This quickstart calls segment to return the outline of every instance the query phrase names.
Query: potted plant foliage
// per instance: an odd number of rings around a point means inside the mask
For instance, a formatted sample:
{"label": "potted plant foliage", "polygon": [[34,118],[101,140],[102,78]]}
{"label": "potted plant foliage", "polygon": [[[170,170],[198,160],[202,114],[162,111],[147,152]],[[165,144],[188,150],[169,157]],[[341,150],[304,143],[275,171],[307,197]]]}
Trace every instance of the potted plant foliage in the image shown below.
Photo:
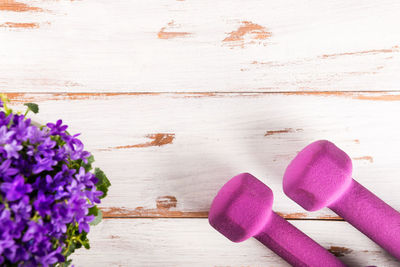
{"label": "potted plant foliage", "polygon": [[25,104],[27,111],[23,114],[15,112],[6,105],[8,101],[3,94],[0,101],[0,265],[11,266],[67,266],[71,265],[70,255],[77,249],[83,247],[90,249],[89,241],[87,237],[91,225],[99,223],[102,218],[101,212],[97,206],[106,195],[110,183],[103,171],[98,168],[92,169],[94,158],[90,153],[84,150],[84,145],[78,138],[78,134],[70,134],[67,130],[68,126],[63,124],[62,120],[44,125],[38,125],[32,122],[26,115],[30,112],[38,113],[39,109],[37,105],[32,103]]}

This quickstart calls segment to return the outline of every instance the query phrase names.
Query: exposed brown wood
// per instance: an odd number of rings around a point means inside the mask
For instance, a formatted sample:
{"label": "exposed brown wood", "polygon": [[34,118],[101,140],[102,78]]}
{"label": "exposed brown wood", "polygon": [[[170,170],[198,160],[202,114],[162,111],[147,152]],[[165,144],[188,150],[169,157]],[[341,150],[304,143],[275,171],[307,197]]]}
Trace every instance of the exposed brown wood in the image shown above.
{"label": "exposed brown wood", "polygon": [[336,215],[326,215],[324,216],[318,216],[317,219],[322,220],[340,221],[344,221],[342,220],[344,219]]}
{"label": "exposed brown wood", "polygon": [[174,139],[175,139],[175,134],[171,133],[155,133],[157,134],[152,134],[146,135],[147,138],[152,139],[152,141],[144,143],[131,145],[125,145],[121,146],[111,147],[104,149],[100,149],[100,151],[107,151],[123,149],[138,148],[142,148],[156,146],[163,146],[168,144],[172,144]]}
{"label": "exposed brown wood", "polygon": [[328,250],[329,251],[337,257],[342,257],[346,255],[346,254],[350,254],[353,250],[352,250],[348,248],[335,246],[331,246]]}
{"label": "exposed brown wood", "polygon": [[4,11],[23,12],[39,12],[43,11],[43,9],[36,7],[34,7],[22,2],[18,2],[14,0],[0,0],[0,11]]}
{"label": "exposed brown wood", "polygon": [[366,95],[362,95],[360,94],[353,98],[361,100],[381,101],[400,101],[400,95],[384,94],[379,95],[379,94]]}
{"label": "exposed brown wood", "polygon": [[158,95],[160,95],[160,93],[135,92],[123,93],[79,93],[27,93],[19,92],[17,93],[5,93],[6,96],[11,100],[16,103],[23,103],[33,101],[47,101],[70,100],[81,100],[98,99],[103,100],[101,99],[106,99],[110,97],[125,96]]}
{"label": "exposed brown wood", "polygon": [[[185,95],[182,97],[187,98],[195,98],[208,97],[212,97],[220,95],[221,94],[210,92],[211,93],[204,92],[206,93],[199,93],[195,92],[193,93],[183,93]],[[182,93],[178,93],[176,94],[178,95],[182,95]]]}
{"label": "exposed brown wood", "polygon": [[161,39],[171,39],[180,37],[184,37],[190,35],[192,34],[188,32],[174,31],[170,30],[173,29],[179,28],[179,26],[181,26],[174,23],[176,22],[172,21],[168,23],[167,26],[161,28],[157,35],[158,38]]}
{"label": "exposed brown wood", "polygon": [[176,197],[172,196],[162,196],[157,198],[156,203],[158,209],[165,209],[176,208],[177,204],[177,200]]}
{"label": "exposed brown wood", "polygon": [[373,157],[369,156],[363,156],[361,157],[354,157],[353,160],[365,160],[371,162],[369,163],[373,163]]}
{"label": "exposed brown wood", "polygon": [[264,136],[270,136],[278,134],[290,133],[302,131],[302,129],[284,128],[286,129],[276,130],[270,130],[266,132]]}
{"label": "exposed brown wood", "polygon": [[349,92],[329,91],[304,91],[300,92],[285,92],[284,94],[289,95],[293,95],[316,96],[326,96],[345,97],[359,100],[380,101],[400,101],[400,94],[399,94],[395,92],[375,91],[367,92]]}
{"label": "exposed brown wood", "polygon": [[[301,91],[297,92],[217,92],[142,92],[130,92],[112,93],[108,92],[100,93],[88,93],[84,92],[74,93],[27,93],[21,92],[9,93],[5,93],[9,99],[16,103],[23,103],[29,101],[47,101],[70,100],[79,100],[98,99],[103,100],[111,97],[132,96],[147,96],[170,95],[173,97],[194,98],[213,97],[244,97],[242,96],[251,97],[256,97],[268,94],[283,95],[323,96],[324,97],[344,97],[358,100],[377,101],[400,101],[400,94],[397,92],[382,91],[360,92],[350,92],[328,91]],[[360,141],[355,138],[354,142]]]}
{"label": "exposed brown wood", "polygon": [[376,49],[363,51],[349,52],[345,53],[329,54],[323,55],[320,57],[324,58],[328,58],[342,56],[346,56],[359,55],[368,54],[387,53],[399,52],[399,46],[393,46],[392,48],[386,49]]}
{"label": "exposed brown wood", "polygon": [[208,211],[184,211],[172,210],[164,208],[146,209],[142,207],[138,207],[134,209],[130,209],[122,207],[113,207],[109,208],[101,208],[104,218],[164,218],[208,218]]}
{"label": "exposed brown wood", "polygon": [[286,218],[287,219],[302,219],[307,217],[307,214],[305,213],[285,213],[277,212],[277,214],[278,214],[282,217]]}
{"label": "exposed brown wood", "polygon": [[222,42],[229,45],[231,47],[237,47],[235,46],[243,47],[245,46],[245,42],[244,37],[249,34],[251,40],[250,43],[255,43],[255,41],[260,41],[268,39],[272,35],[271,32],[267,31],[266,27],[260,25],[249,21],[242,21],[238,29],[229,33],[229,34]]}
{"label": "exposed brown wood", "polygon": [[[208,211],[185,211],[175,210],[174,201],[167,203],[167,206],[171,204],[170,208],[163,207],[164,203],[162,204],[156,203],[158,204],[157,208],[151,209],[147,209],[142,207],[138,207],[134,209],[132,209],[121,207],[105,207],[101,208],[104,218],[208,218]],[[307,213],[288,213],[276,212],[281,216],[286,219],[291,220],[297,220],[301,219],[306,220],[316,220],[312,218],[308,218]],[[317,218],[317,220],[342,221],[343,219],[337,216],[322,216]]]}
{"label": "exposed brown wood", "polygon": [[39,28],[39,24],[37,23],[18,23],[10,22],[6,22],[2,24],[0,24],[0,27],[7,28],[19,28],[32,29]]}

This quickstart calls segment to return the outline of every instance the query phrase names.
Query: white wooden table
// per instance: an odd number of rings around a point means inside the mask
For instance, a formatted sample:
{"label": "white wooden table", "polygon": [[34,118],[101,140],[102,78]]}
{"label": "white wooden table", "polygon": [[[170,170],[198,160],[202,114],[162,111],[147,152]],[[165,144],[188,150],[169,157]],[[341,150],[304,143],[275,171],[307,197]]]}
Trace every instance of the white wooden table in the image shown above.
{"label": "white wooden table", "polygon": [[400,210],[400,29],[400,2],[396,0],[331,1],[211,0],[77,0],[0,0],[0,87],[17,106],[25,102],[37,102],[42,110],[35,120],[52,121],[62,117],[73,133],[80,132],[88,150],[94,153],[97,165],[105,170],[112,183],[108,198],[101,205],[106,219],[90,231],[91,251],[79,250],[74,257],[75,266],[287,266],[282,260],[253,239],[239,244],[232,243],[208,226],[207,218],[209,206],[218,189],[231,177],[241,172],[250,172],[272,188],[275,195],[274,209],[351,266],[400,266],[398,262],[367,238],[327,209],[309,214],[282,193],[282,175],[288,163],[302,147],[317,139],[329,139],[350,154],[354,161],[354,177],[360,182],[395,208]]}

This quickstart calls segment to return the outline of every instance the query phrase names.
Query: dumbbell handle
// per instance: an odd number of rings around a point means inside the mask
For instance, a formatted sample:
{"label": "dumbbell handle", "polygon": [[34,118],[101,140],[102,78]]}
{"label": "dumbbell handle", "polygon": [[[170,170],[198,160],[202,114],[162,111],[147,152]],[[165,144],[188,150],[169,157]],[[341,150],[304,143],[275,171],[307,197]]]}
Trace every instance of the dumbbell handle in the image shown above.
{"label": "dumbbell handle", "polygon": [[339,199],[328,207],[374,241],[398,259],[400,259],[400,213],[384,202],[363,186],[353,179],[348,189]]}
{"label": "dumbbell handle", "polygon": [[261,232],[254,236],[258,240],[285,260],[294,266],[301,267],[305,266],[314,267],[326,266],[333,267],[339,266],[341,267],[345,266],[342,262],[321,246],[273,211],[271,217],[266,225],[261,231]]}

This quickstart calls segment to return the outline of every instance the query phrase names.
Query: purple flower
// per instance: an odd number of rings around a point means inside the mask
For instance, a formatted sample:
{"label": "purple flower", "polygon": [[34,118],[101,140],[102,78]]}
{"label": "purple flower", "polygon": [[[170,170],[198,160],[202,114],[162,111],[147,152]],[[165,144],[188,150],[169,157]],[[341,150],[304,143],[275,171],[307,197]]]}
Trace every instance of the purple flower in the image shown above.
{"label": "purple flower", "polygon": [[90,215],[90,216],[83,217],[78,221],[79,225],[79,232],[81,233],[82,231],[89,232],[90,230],[90,228],[89,223],[94,220],[95,216],[94,215]]}
{"label": "purple flower", "polygon": [[5,160],[1,163],[0,168],[0,177],[3,177],[4,181],[5,179],[7,182],[9,177],[14,175],[18,173],[18,169],[10,167],[12,161],[9,159]]}
{"label": "purple flower", "polygon": [[50,253],[40,258],[39,262],[43,265],[42,266],[46,267],[50,265],[54,264],[58,262],[63,262],[64,260],[64,258],[60,252],[61,252],[61,247],[58,248]]}
{"label": "purple flower", "polygon": [[23,177],[24,176],[18,175],[14,178],[13,182],[4,182],[4,183],[0,185],[0,189],[6,194],[6,198],[10,201],[14,201],[19,199],[25,195],[26,194],[32,191],[32,186],[29,184],[25,184],[25,181]]}
{"label": "purple flower", "polygon": [[51,221],[55,231],[65,233],[67,229],[67,224],[72,222],[74,219],[73,213],[71,211],[65,203],[58,203],[54,205],[53,210]]}
{"label": "purple flower", "polygon": [[67,125],[62,125],[62,120],[59,120],[55,123],[57,124],[52,123],[48,123],[47,126],[50,130],[50,134],[53,135],[64,135],[65,132],[68,127]]}
{"label": "purple flower", "polygon": [[37,174],[43,171],[49,171],[53,170],[53,165],[54,167],[57,163],[57,161],[53,159],[53,153],[44,151],[40,151],[35,154],[34,159],[36,160],[36,164],[33,165],[32,173]]}
{"label": "purple flower", "polygon": [[67,152],[72,160],[83,159],[84,162],[87,163],[87,159],[90,155],[90,153],[86,151],[82,150],[84,149],[83,143],[80,140],[76,138],[80,134],[75,134],[77,135],[69,136],[65,137],[66,145]]}
{"label": "purple flower", "polygon": [[0,239],[0,255],[2,255],[5,250],[8,249],[9,249],[14,246],[15,242],[12,238],[8,238],[10,239]]}
{"label": "purple flower", "polygon": [[24,119],[26,118],[22,115],[15,115],[14,117],[14,121],[13,130],[15,133],[17,139],[21,141],[26,141],[29,137],[27,133],[27,131],[31,121],[30,119]]}
{"label": "purple flower", "polygon": [[27,136],[31,144],[35,144],[43,142],[45,137],[46,137],[46,132],[45,130],[41,130],[35,126],[32,126],[32,125],[27,128]]}
{"label": "purple flower", "polygon": [[12,114],[11,114],[7,116],[4,112],[0,111],[0,126],[7,126],[9,123],[12,117]]}
{"label": "purple flower", "polygon": [[16,261],[28,261],[31,256],[30,252],[23,246],[18,246],[16,252],[16,256],[15,254]]}
{"label": "purple flower", "polygon": [[6,239],[10,237],[10,232],[12,229],[14,225],[13,226],[12,221],[10,217],[11,214],[9,210],[3,208],[1,212],[0,213],[0,226],[1,224],[4,231],[0,232],[0,240],[2,240]]}
{"label": "purple flower", "polygon": [[[73,216],[77,219],[75,220],[78,221],[86,215],[87,215],[88,211],[89,203],[88,205],[87,200],[75,191],[75,192],[71,197],[67,204],[69,205],[70,211],[75,215]],[[84,194],[82,191],[81,194]]]}
{"label": "purple flower", "polygon": [[4,149],[5,150],[7,154],[7,158],[14,158],[18,159],[19,157],[19,155],[18,150],[19,152],[22,148],[22,146],[15,140],[14,140],[10,143],[5,144]]}
{"label": "purple flower", "polygon": [[4,256],[10,260],[14,260],[15,242],[12,233],[14,232],[15,224],[14,226],[13,222],[10,217],[10,211],[4,208],[0,214],[0,223],[2,230],[0,233],[0,262],[1,264],[4,260]]}
{"label": "purple flower", "polygon": [[103,195],[103,192],[95,190],[97,189],[93,187],[91,190],[87,190],[86,193],[87,198],[93,203],[100,203],[100,201],[99,197]]}
{"label": "purple flower", "polygon": [[[84,150],[84,144],[76,137],[80,135],[71,135],[66,132],[68,125],[63,125],[61,120],[39,128],[23,115],[13,114],[7,115],[0,109],[0,266],[14,265],[19,266],[51,266],[56,263],[65,261],[63,254],[71,237],[78,237],[87,243],[86,234],[90,229],[89,223],[94,220],[95,216],[89,214],[89,209],[94,207],[95,203],[99,203],[103,192],[97,190],[96,185],[98,181],[94,174],[88,171],[88,160],[90,153]],[[3,106],[0,100],[0,108]]]}
{"label": "purple flower", "polygon": [[87,187],[89,187],[89,188],[94,186],[93,179],[94,181],[95,177],[92,173],[88,172],[87,173],[83,167],[80,167],[79,172],[79,173],[75,175],[76,179],[81,183]]}
{"label": "purple flower", "polygon": [[11,262],[13,262],[15,255],[16,249],[15,242],[13,239],[10,239],[6,240],[0,240],[0,262],[1,264],[3,260],[4,261],[3,255],[7,257]]}
{"label": "purple flower", "polygon": [[0,127],[0,145],[2,144],[6,144],[14,134],[14,132],[13,131],[9,131],[6,125],[4,125]]}
{"label": "purple flower", "polygon": [[12,247],[14,244],[15,243],[13,239],[8,239],[6,240],[0,240],[0,254],[3,254],[4,250]]}
{"label": "purple flower", "polygon": [[30,204],[29,203],[29,197],[26,195],[24,195],[20,200],[20,201],[11,205],[11,209],[16,217],[21,219],[28,220],[31,218],[31,212],[32,208]]}
{"label": "purple flower", "polygon": [[31,240],[35,238],[35,239],[39,241],[43,238],[43,234],[45,229],[39,222],[29,221],[28,224],[28,228],[25,233],[22,239],[23,242],[26,242]]}
{"label": "purple flower", "polygon": [[51,195],[46,195],[43,191],[39,191],[38,194],[37,198],[34,202],[33,204],[35,208],[35,209],[40,215],[40,216],[44,217],[47,215],[51,215],[51,207],[54,201],[54,197]]}

